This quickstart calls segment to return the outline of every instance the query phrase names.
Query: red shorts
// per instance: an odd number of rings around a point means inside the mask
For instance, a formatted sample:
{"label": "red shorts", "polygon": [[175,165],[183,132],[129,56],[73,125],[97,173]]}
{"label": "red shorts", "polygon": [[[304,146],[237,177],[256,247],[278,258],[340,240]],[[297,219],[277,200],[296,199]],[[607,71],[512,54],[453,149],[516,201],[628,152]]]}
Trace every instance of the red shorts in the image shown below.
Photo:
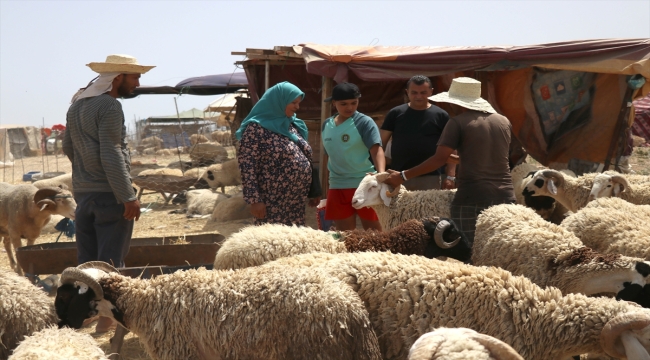
{"label": "red shorts", "polygon": [[328,189],[327,198],[325,220],[340,220],[348,218],[356,213],[361,219],[373,221],[377,221],[378,217],[373,209],[369,207],[365,207],[360,209],[355,209],[351,204],[353,196],[356,190],[355,188],[348,189]]}

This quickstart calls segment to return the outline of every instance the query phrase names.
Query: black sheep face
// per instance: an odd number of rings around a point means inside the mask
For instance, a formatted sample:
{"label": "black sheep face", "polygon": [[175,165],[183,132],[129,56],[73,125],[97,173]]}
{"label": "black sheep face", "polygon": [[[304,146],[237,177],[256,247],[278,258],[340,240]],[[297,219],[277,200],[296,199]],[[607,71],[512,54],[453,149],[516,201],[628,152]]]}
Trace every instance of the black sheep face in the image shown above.
{"label": "black sheep face", "polygon": [[[428,258],[445,257],[449,257],[469,264],[471,257],[471,244],[467,238],[453,220],[444,218],[439,219],[435,218],[431,218],[427,219],[423,219],[422,221],[424,229],[429,236],[424,256]],[[446,229],[443,233],[443,240],[448,243],[460,238],[460,240],[454,247],[447,249],[443,249],[437,246],[434,237],[435,231],[438,223],[443,220],[450,222],[451,226]]]}
{"label": "black sheep face", "polygon": [[93,316],[97,315],[97,312],[94,299],[95,297],[94,291],[90,289],[83,293],[79,293],[80,287],[72,284],[65,284],[58,288],[55,300],[55,309],[59,320],[58,324],[59,328],[66,326],[76,329],[81,328],[84,320]]}

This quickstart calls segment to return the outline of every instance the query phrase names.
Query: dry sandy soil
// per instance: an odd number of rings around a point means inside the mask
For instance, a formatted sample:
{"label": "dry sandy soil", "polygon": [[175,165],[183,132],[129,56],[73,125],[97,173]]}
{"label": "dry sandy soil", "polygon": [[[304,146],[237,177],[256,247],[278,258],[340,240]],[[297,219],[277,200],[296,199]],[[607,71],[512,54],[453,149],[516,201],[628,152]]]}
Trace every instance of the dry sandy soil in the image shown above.
{"label": "dry sandy soil", "polygon": [[[209,222],[207,218],[188,218],[183,214],[169,214],[169,212],[183,206],[170,204],[165,205],[163,197],[159,194],[150,194],[142,196],[141,203],[143,208],[148,208],[152,211],[144,213],[134,227],[134,237],[145,237],[158,236],[171,237],[203,233],[218,233],[227,236],[252,223],[252,219],[220,223]],[[22,174],[31,171],[54,171],[71,172],[70,162],[65,158],[51,155],[44,157],[36,157],[20,159],[15,162],[14,168],[8,168],[0,169],[0,178],[4,182],[22,184]],[[123,359],[134,359],[139,360],[150,359],[139,342],[136,336],[130,333],[125,338],[124,344],[122,349]],[[634,170],[639,174],[650,175],[650,147],[636,147],[630,161]],[[145,164],[154,163],[165,165],[171,162],[178,161],[178,156],[159,157],[149,156],[134,156],[132,161],[140,161]],[[107,354],[110,349],[109,341],[114,332],[110,331],[102,335],[95,335],[96,340]],[[317,229],[316,215],[314,209],[307,207],[307,225]],[[47,234],[38,238],[36,243],[54,242],[59,234]],[[0,268],[9,269],[8,261],[4,249],[0,249]],[[94,334],[94,324],[81,329],[83,333]],[[59,241],[75,241],[62,235]],[[233,188],[227,188],[227,192],[237,191]],[[186,155],[182,155],[183,160],[188,160]]]}

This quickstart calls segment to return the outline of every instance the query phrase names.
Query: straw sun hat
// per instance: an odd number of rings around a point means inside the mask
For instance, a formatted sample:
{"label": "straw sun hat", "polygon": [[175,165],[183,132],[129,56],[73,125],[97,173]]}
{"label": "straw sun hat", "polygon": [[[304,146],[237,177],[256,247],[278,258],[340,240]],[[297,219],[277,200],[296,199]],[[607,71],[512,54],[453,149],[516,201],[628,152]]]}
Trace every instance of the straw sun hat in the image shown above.
{"label": "straw sun hat", "polygon": [[107,57],[105,62],[92,62],[86,65],[92,70],[98,73],[107,73],[114,72],[144,74],[156,66],[147,66],[138,64],[136,58],[129,55],[114,54]]}
{"label": "straw sun hat", "polygon": [[458,105],[468,109],[490,113],[496,113],[492,106],[485,100],[481,98],[481,82],[471,78],[465,77],[460,77],[452,80],[452,83],[448,92],[447,91],[427,98],[435,102],[445,102]]}

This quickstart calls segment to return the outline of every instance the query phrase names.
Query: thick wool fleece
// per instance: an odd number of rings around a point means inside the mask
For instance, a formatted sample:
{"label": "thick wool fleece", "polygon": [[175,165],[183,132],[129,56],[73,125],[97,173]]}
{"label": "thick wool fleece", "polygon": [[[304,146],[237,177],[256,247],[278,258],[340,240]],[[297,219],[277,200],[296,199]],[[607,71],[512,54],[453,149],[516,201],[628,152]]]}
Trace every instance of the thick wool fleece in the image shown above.
{"label": "thick wool fleece", "polygon": [[401,186],[398,194],[391,199],[391,203],[388,207],[383,204],[375,205],[371,206],[375,211],[384,230],[389,230],[411,219],[419,219],[432,216],[443,218],[451,218],[451,204],[456,192],[455,190],[437,190],[415,191],[408,191],[405,187]]}
{"label": "thick wool fleece", "polygon": [[464,327],[496,338],[512,346],[525,360],[561,359],[585,353],[602,353],[599,336],[605,324],[616,316],[631,312],[641,312],[650,319],[650,309],[644,309],[632,303],[606,298],[593,298],[578,294],[562,295],[558,289],[551,287],[543,289],[522,276],[514,276],[508,271],[491,267],[476,267],[459,263],[381,252],[364,252],[339,254],[314,253],[280,259],[260,266],[275,271],[298,267],[308,267],[314,271],[323,271],[348,283],[359,295],[366,306],[373,326],[378,335],[384,358],[405,359],[412,344],[423,334],[439,327]]}
{"label": "thick wool fleece", "polygon": [[48,297],[46,293],[32,284],[24,277],[18,275],[14,272],[0,269],[0,359],[6,359],[11,352],[24,337],[52,325],[56,325],[58,320],[54,307],[54,301]]}
{"label": "thick wool fleece", "polygon": [[107,360],[109,359],[99,347],[97,343],[90,335],[77,332],[75,330],[68,328],[59,329],[55,327],[51,327],[42,330],[30,336],[26,337],[14,351],[9,360],[84,360]]}
{"label": "thick wool fleece", "polygon": [[148,280],[135,279],[113,274],[98,280],[104,291],[104,297],[122,311],[124,326],[139,337],[149,355],[157,359],[380,359],[377,338],[369,322],[368,314],[358,296],[349,288],[333,278],[303,269],[290,269],[280,272],[254,267],[238,271],[209,271],[205,269],[182,271]]}
{"label": "thick wool fleece", "polygon": [[[504,204],[491,207],[482,212],[478,218],[472,256],[472,264],[479,266],[499,266],[517,275],[525,276],[541,287],[552,286],[558,287],[563,293],[583,293],[588,295],[603,292],[602,288],[612,283],[609,279],[605,284],[602,280],[612,278],[614,274],[643,278],[636,270],[636,266],[643,259],[626,257],[618,255],[603,255],[588,248],[572,233],[557,225],[552,224],[544,220],[531,209],[520,205]],[[624,284],[618,282],[610,287],[614,288]]]}
{"label": "thick wool fleece", "polygon": [[585,245],[605,254],[619,254],[643,258],[650,261],[650,205],[635,205],[618,198],[603,198],[590,202],[586,207],[566,218],[560,226],[576,235]]}

